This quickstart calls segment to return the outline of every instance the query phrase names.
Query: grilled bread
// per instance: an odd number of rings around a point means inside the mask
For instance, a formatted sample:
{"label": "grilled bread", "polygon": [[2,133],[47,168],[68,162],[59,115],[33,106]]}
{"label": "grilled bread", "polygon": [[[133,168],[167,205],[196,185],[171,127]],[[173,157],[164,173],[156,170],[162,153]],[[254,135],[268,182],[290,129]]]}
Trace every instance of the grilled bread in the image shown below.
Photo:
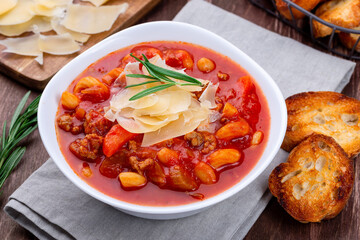
{"label": "grilled bread", "polygon": [[[358,39],[360,36],[359,34],[353,34],[342,32],[339,34],[340,39],[344,46],[345,46],[350,49],[352,49],[356,43]],[[360,44],[358,44],[355,49],[356,51],[360,52]],[[360,26],[359,26],[353,29],[357,30],[360,30]]]}
{"label": "grilled bread", "polygon": [[344,151],[336,142],[333,138],[322,135],[312,135],[292,150],[286,163],[282,163],[273,170],[269,178],[269,188],[271,192],[277,199],[281,206],[295,219],[302,222],[317,222],[335,217],[344,207],[351,194],[354,181],[354,170],[352,160],[348,158]]}
{"label": "grilled bread", "polygon": [[[320,0],[292,0],[292,2],[293,2],[304,9],[308,11],[310,11],[315,8],[318,3],[322,1]],[[287,4],[284,1],[280,0],[276,0],[276,6],[279,12],[286,18],[290,20],[292,20],[292,17]],[[295,19],[300,19],[304,17],[305,15],[301,12],[295,9],[296,8],[291,8],[293,15]]]}
{"label": "grilled bread", "polygon": [[[344,28],[354,28],[360,25],[360,0],[332,0],[322,4],[316,11],[316,15],[322,19],[328,22]],[[324,25],[319,22],[314,20],[313,23],[313,27],[314,35],[316,38],[328,36],[332,33],[332,29]]]}
{"label": "grilled bread", "polygon": [[360,101],[335,92],[306,92],[294,95],[285,100],[286,102],[288,114],[288,122],[286,134],[282,146],[284,150],[289,151],[292,149],[303,140],[314,133],[322,134],[333,137],[351,158],[360,152]]}

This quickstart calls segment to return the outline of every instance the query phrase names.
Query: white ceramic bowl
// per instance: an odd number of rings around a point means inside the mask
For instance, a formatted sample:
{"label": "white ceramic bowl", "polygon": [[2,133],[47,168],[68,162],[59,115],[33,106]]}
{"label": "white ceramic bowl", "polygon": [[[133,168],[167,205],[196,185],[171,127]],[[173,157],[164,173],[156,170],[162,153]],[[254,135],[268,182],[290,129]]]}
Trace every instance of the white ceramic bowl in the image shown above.
{"label": "white ceramic bowl", "polygon": [[[215,34],[199,27],[184,23],[164,21],[165,22],[154,22],[137,25],[121,31],[98,43],[74,59],[65,66],[54,76],[45,89],[39,103],[38,120],[40,134],[46,149],[59,168],[67,178],[82,190],[93,197],[126,213],[140,217],[154,219],[169,219],[185,217],[199,212],[230,197],[244,188],[260,175],[272,160],[279,149],[285,133],[287,122],[287,114],[284,99],[278,87],[271,77],[253,60],[232,44]],[[261,158],[253,169],[238,184],[219,194],[206,200],[184,205],[164,207],[155,207],[132,204],[116,199],[102,193],[89,185],[75,174],[64,158],[58,145],[55,128],[55,119],[61,94],[76,77],[92,63],[111,52],[133,44],[159,40],[180,41],[192,43],[206,47],[227,56],[242,66],[256,81],[260,86],[268,102],[271,118],[270,134],[268,140],[267,145]]]}

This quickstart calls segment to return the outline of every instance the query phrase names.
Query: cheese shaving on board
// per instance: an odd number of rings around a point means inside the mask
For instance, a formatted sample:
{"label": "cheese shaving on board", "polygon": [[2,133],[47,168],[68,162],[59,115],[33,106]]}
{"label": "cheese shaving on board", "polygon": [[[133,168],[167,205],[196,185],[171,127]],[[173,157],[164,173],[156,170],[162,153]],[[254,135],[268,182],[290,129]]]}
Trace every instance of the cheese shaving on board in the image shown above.
{"label": "cheese shaving on board", "polygon": [[127,3],[119,5],[105,6],[97,7],[72,4],[68,6],[66,15],[62,23],[66,28],[77,32],[89,34],[94,34],[102,32],[109,30],[120,14],[125,12],[128,7]]}
{"label": "cheese shaving on board", "polygon": [[49,19],[45,17],[36,16],[24,23],[14,25],[0,26],[0,33],[6,36],[11,37],[18,36],[24,33],[25,32],[37,32],[35,33],[43,32],[47,32],[51,30],[52,30],[52,28],[50,24]]}
{"label": "cheese shaving on board", "polygon": [[79,44],[75,42],[72,38],[70,34],[66,33],[68,34],[56,35],[51,35],[47,36],[41,35],[40,34],[38,44],[40,51],[48,53],[55,55],[65,55],[74,53],[80,50],[80,48]]}
{"label": "cheese shaving on board", "polygon": [[[198,79],[198,80],[208,84],[198,100],[194,93],[200,88],[186,88],[176,85],[161,91],[159,91],[133,101],[129,101],[129,98],[142,91],[162,83],[156,83],[146,84],[121,90],[120,92],[113,96],[110,102],[110,106],[105,109],[105,117],[112,121],[116,121],[126,130],[133,133],[144,133],[142,146],[149,146],[176,137],[181,136],[194,130],[201,124],[205,124],[210,123],[212,115],[214,111],[212,109],[216,107],[215,100],[215,96],[218,85],[214,85],[209,81]],[[126,76],[129,74],[144,74],[148,75],[146,69],[139,70],[139,62],[134,63],[130,63],[126,65],[123,72],[118,79],[121,79],[125,75],[127,85],[142,83],[149,80],[143,78],[134,78]],[[154,64],[173,71],[179,71],[165,64],[165,61],[158,56],[148,60]],[[181,70],[185,75],[185,71]]]}
{"label": "cheese shaving on board", "polygon": [[1,0],[0,9],[0,15],[5,13],[15,7],[17,3],[17,0]]}
{"label": "cheese shaving on board", "polygon": [[32,9],[35,3],[31,0],[19,0],[15,7],[11,9],[11,10],[0,16],[0,26],[7,25],[11,25],[20,24],[29,21],[34,15]]}
{"label": "cheese shaving on board", "polygon": [[0,40],[0,44],[6,46],[6,49],[2,51],[4,52],[11,53],[15,53],[20,55],[31,56],[38,56],[42,54],[38,47],[38,42],[39,36],[40,35],[36,34],[31,36],[19,38],[10,38],[2,40]]}
{"label": "cheese shaving on board", "polygon": [[33,11],[36,15],[43,16],[51,17],[55,16],[58,17],[63,15],[66,9],[66,7],[55,7],[49,8],[43,5],[36,4],[38,5],[33,6]]}
{"label": "cheese shaving on board", "polygon": [[98,7],[109,1],[110,0],[81,0],[83,1],[90,2],[97,7]]}
{"label": "cheese shaving on board", "polygon": [[45,7],[49,8],[53,8],[59,6],[64,6],[72,3],[72,0],[34,0],[36,4],[45,6]]}
{"label": "cheese shaving on board", "polygon": [[53,18],[51,21],[51,25],[54,31],[59,35],[67,33],[71,35],[74,40],[79,42],[83,43],[87,42],[90,36],[90,35],[77,32],[70,30],[66,28],[62,25],[60,23],[60,19],[58,18]]}

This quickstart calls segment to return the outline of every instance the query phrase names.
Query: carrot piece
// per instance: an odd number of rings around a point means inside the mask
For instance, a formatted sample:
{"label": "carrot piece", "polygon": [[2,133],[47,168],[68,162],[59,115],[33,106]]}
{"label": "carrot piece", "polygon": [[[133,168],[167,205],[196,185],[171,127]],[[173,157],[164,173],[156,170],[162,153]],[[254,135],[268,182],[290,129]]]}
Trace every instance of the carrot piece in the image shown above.
{"label": "carrot piece", "polygon": [[123,68],[114,68],[105,75],[102,77],[102,81],[108,85],[110,86],[120,75],[123,71]]}
{"label": "carrot piece", "polygon": [[131,133],[126,130],[119,125],[114,125],[107,134],[104,139],[103,146],[103,152],[105,156],[110,157],[121,148],[124,144],[138,134]]}

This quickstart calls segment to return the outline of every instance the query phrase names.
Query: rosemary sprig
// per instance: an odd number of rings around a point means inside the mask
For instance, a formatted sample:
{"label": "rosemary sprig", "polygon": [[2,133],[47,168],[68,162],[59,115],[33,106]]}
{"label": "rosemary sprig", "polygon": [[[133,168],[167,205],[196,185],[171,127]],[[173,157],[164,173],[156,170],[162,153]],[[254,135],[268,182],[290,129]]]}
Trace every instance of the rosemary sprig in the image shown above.
{"label": "rosemary sprig", "polygon": [[20,146],[16,147],[18,143],[32,132],[37,128],[37,113],[40,96],[39,96],[31,103],[28,106],[22,114],[21,113],[23,109],[30,94],[29,90],[24,96],[17,107],[14,113],[9,127],[8,134],[6,134],[6,130],[7,122],[5,121],[3,126],[2,135],[0,139],[0,189],[1,189],[5,181],[12,171],[17,165],[19,163],[25,152],[26,148]]}
{"label": "rosemary sprig", "polygon": [[[185,86],[203,86],[203,84],[198,80],[190,76],[174,71],[166,69],[150,63],[146,56],[143,53],[144,60],[139,59],[131,53],[130,55],[139,62],[143,64],[148,71],[150,76],[142,74],[126,74],[127,77],[152,79],[148,81],[142,83],[129,85],[124,88],[129,88],[157,82],[162,84],[144,90],[136,94],[129,99],[131,101],[139,99],[155,92],[157,92],[176,85]],[[186,82],[187,83],[180,83],[173,80],[171,78],[179,80]]]}

